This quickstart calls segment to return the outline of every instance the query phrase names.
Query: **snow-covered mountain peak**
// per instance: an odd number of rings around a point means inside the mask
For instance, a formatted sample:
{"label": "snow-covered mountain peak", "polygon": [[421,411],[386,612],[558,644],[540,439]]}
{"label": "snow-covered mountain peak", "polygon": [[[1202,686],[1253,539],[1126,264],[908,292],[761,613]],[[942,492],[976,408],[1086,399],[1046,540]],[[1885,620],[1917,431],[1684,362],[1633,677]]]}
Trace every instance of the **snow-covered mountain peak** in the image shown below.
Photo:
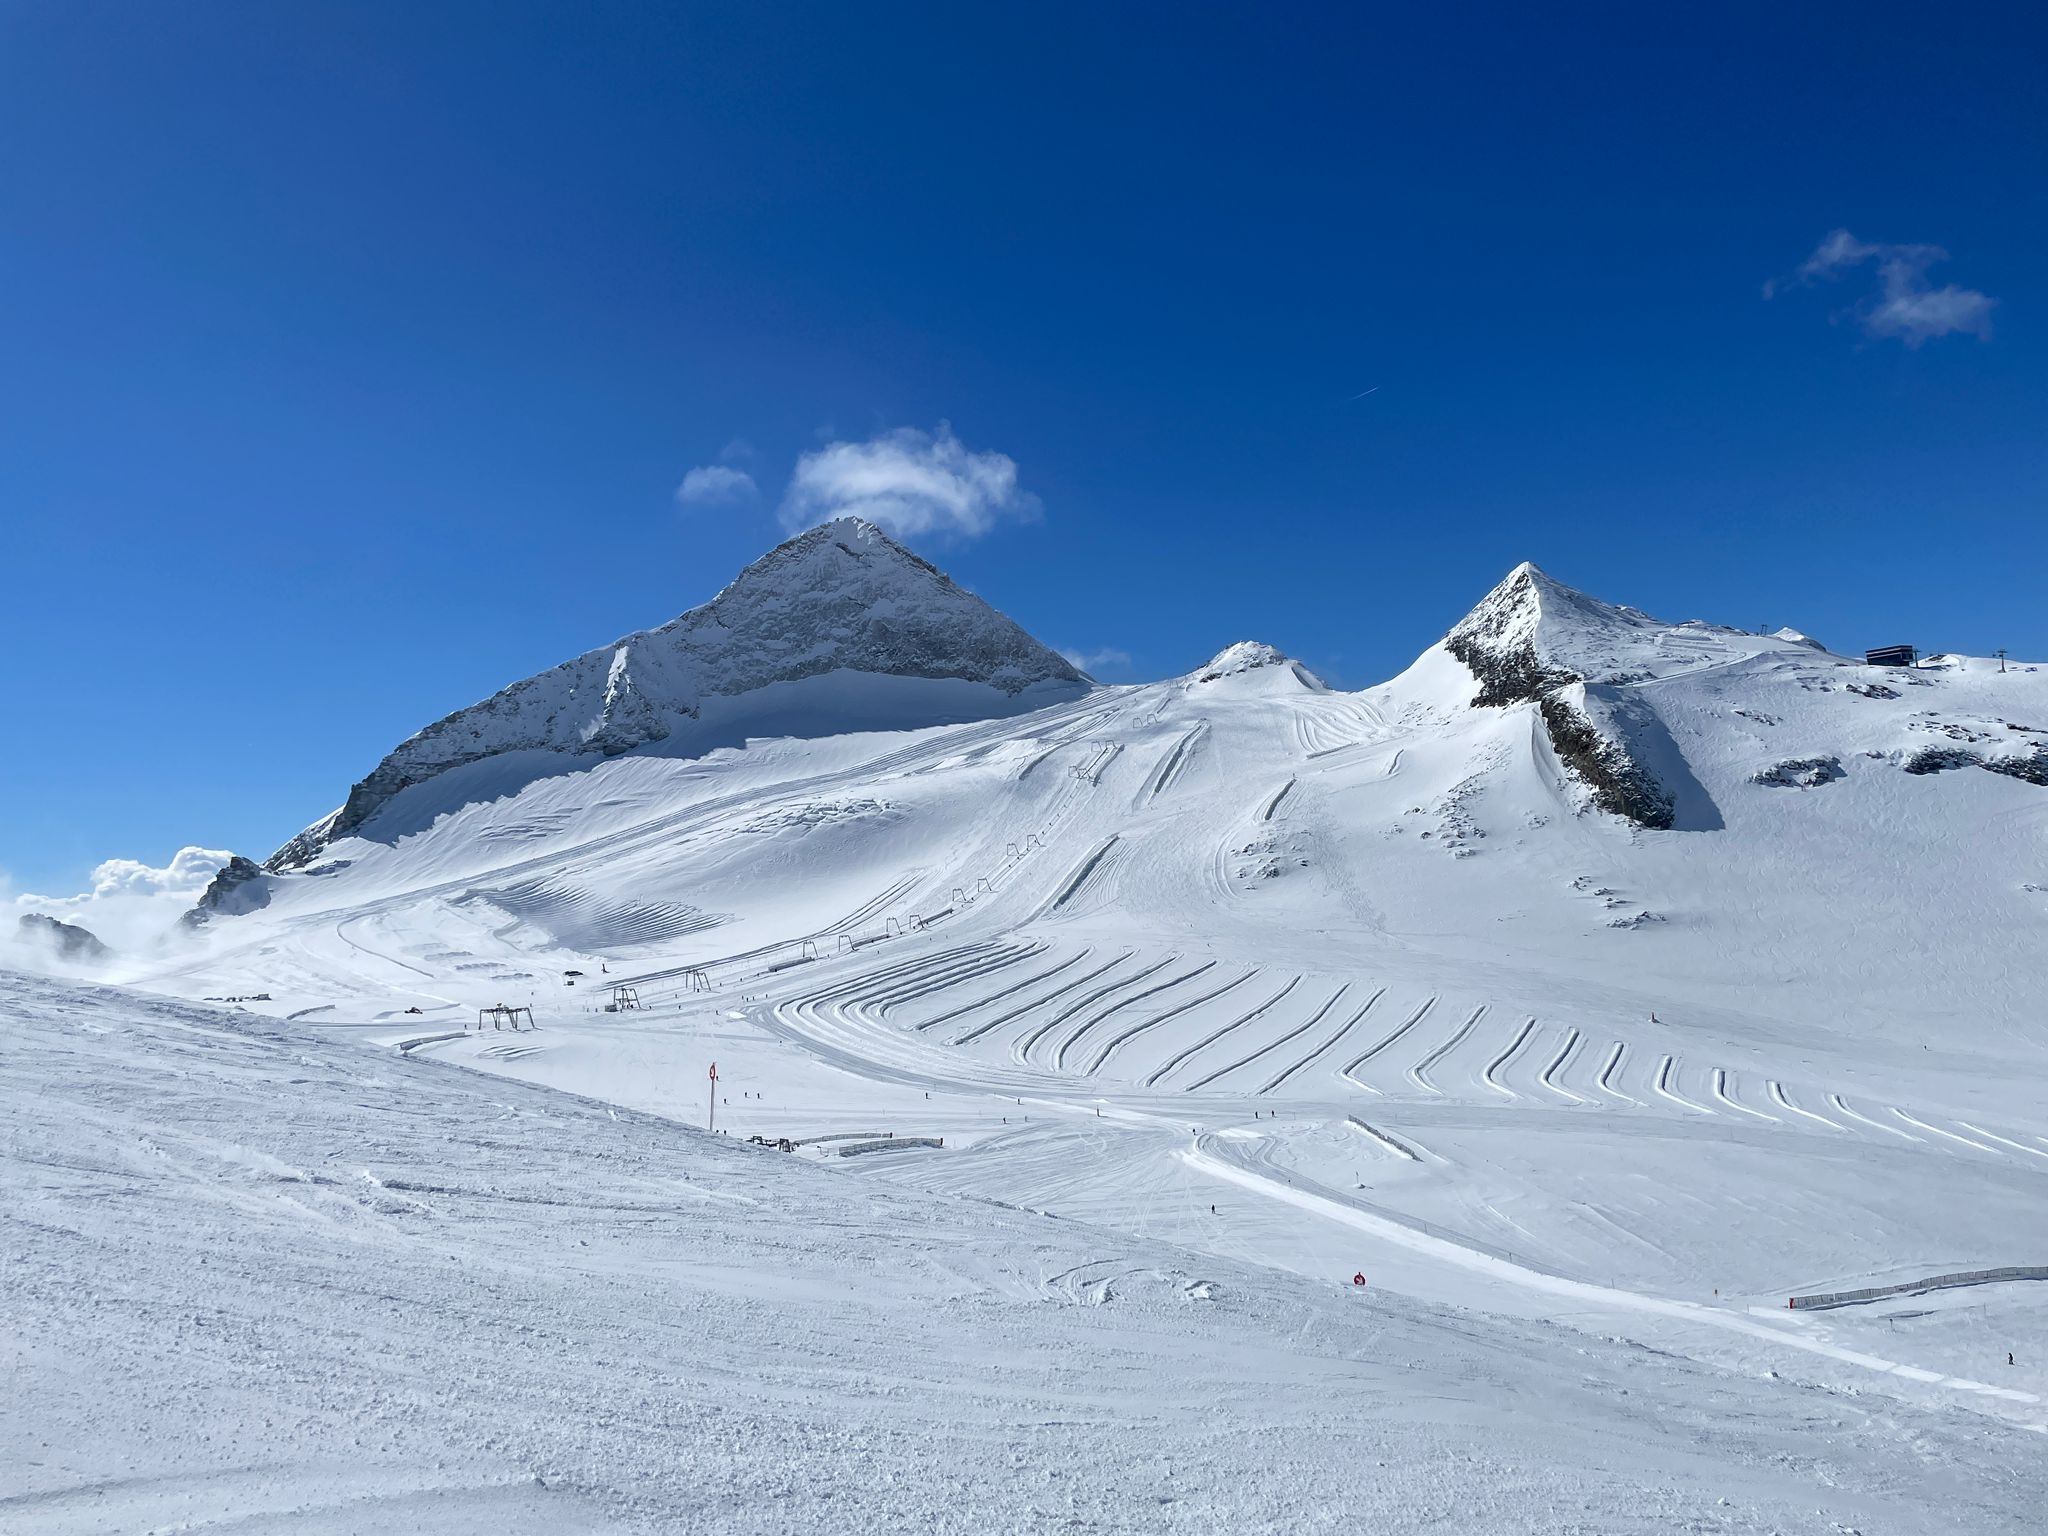
{"label": "snow-covered mountain peak", "polygon": [[1526,561],[1514,569],[1446,635],[1442,648],[1467,666],[1480,683],[1476,704],[1495,705],[1534,699],[1553,688],[1575,682],[1627,685],[1767,654],[1825,655],[1824,647],[1794,630],[1764,636],[1701,621],[1665,622],[1631,606],[1610,603],[1563,584]]}
{"label": "snow-covered mountain peak", "polygon": [[430,725],[389,753],[351,792],[343,808],[286,844],[269,862],[272,869],[301,867],[335,839],[353,834],[402,792],[450,770],[509,754],[534,752],[601,759],[665,741],[676,751],[707,750],[753,734],[802,736],[865,729],[897,729],[1014,713],[1088,688],[1088,682],[1072,664],[869,522],[845,516],[789,539],[750,564],[712,600],[659,627],[635,633],[518,683]]}
{"label": "snow-covered mountain peak", "polygon": [[[1446,647],[1486,680],[1485,671],[1506,668],[1545,674],[1536,682],[1582,678],[1612,666],[1618,651],[1664,626],[1635,609],[1607,603],[1555,580],[1529,561],[1517,565],[1448,633]],[[1501,684],[1520,698],[1532,695],[1536,687],[1505,679]]]}
{"label": "snow-covered mountain peak", "polygon": [[1826,648],[1821,641],[1795,628],[1789,627],[1782,627],[1770,633],[1772,638],[1816,651],[1825,651]]}
{"label": "snow-covered mountain peak", "polygon": [[813,588],[827,588],[874,579],[871,562],[902,565],[952,586],[942,573],[867,520],[849,515],[824,522],[778,545],[743,569],[712,602],[714,606],[772,583],[778,585],[794,581]]}
{"label": "snow-covered mountain peak", "polygon": [[1441,646],[1396,683],[1397,694],[1419,677],[1441,688],[1443,656],[1459,662],[1477,685],[1466,701],[1481,709],[1536,703],[1554,757],[1587,788],[1595,806],[1651,828],[1710,823],[1709,812],[1694,814],[1685,794],[1690,778],[1654,709],[1640,697],[1639,685],[1791,653],[1811,662],[1818,649],[1808,640],[1756,635],[1696,621],[1672,624],[1569,588],[1526,561],[1510,572],[1446,637]]}
{"label": "snow-covered mountain peak", "polygon": [[1280,665],[1289,660],[1282,651],[1264,642],[1245,640],[1227,646],[1196,672],[1203,677],[1230,675],[1262,667]]}
{"label": "snow-covered mountain peak", "polygon": [[1267,643],[1247,640],[1227,646],[1208,662],[1186,676],[1190,684],[1209,683],[1254,672],[1268,671],[1273,677],[1283,677],[1302,686],[1322,691],[1326,685],[1310,671],[1275,647]]}

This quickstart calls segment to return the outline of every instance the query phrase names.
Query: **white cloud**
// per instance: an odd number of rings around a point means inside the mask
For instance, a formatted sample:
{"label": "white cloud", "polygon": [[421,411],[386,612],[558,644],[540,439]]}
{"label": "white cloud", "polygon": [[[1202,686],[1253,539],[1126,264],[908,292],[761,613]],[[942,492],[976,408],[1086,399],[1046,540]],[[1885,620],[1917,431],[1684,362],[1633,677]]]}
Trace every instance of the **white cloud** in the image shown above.
{"label": "white cloud", "polygon": [[676,492],[676,500],[684,506],[729,506],[756,499],[759,490],[752,477],[744,471],[721,464],[694,467],[686,474]]}
{"label": "white cloud", "polygon": [[718,462],[725,464],[730,464],[750,460],[756,456],[756,450],[751,442],[743,438],[735,438],[727,443],[718,455]]}
{"label": "white cloud", "polygon": [[1980,292],[1951,284],[1934,290],[1921,283],[1897,282],[1887,273],[1884,296],[1863,318],[1864,329],[1873,336],[1899,338],[1912,348],[1931,338],[1953,333],[1971,334],[1985,340],[1991,336],[1991,312],[1997,301]]}
{"label": "white cloud", "polygon": [[1076,648],[1062,648],[1059,653],[1080,671],[1097,678],[1109,674],[1128,670],[1133,663],[1129,653],[1114,647],[1103,647],[1093,651]]}
{"label": "white cloud", "polygon": [[1935,289],[1926,278],[1930,266],[1949,259],[1945,249],[1931,245],[1884,244],[1860,241],[1844,228],[1830,232],[1788,280],[1770,280],[1763,285],[1766,300],[1788,290],[1834,280],[1871,262],[1877,266],[1878,290],[1849,311],[1868,336],[1901,340],[1911,349],[1940,336],[1961,333],[1988,339],[1991,334],[1991,313],[1998,301],[1981,292],[1951,284]]}
{"label": "white cloud", "polygon": [[227,852],[187,846],[174,855],[168,865],[158,868],[133,859],[117,858],[104,861],[93,870],[91,896],[98,900],[121,895],[190,894],[197,896],[233,855]]}
{"label": "white cloud", "polygon": [[189,846],[180,850],[161,868],[133,859],[117,858],[104,861],[92,870],[90,890],[69,896],[0,893],[7,940],[12,941],[21,915],[39,913],[86,928],[115,949],[132,953],[153,944],[167,934],[231,857],[229,852]]}
{"label": "white cloud", "polygon": [[839,441],[800,456],[781,506],[781,521],[793,533],[839,516],[859,516],[901,537],[936,532],[965,537],[980,537],[1004,519],[1030,519],[1039,513],[1038,499],[1020,488],[1016,463],[1003,453],[969,451],[943,422],[935,434],[904,427],[863,442]]}

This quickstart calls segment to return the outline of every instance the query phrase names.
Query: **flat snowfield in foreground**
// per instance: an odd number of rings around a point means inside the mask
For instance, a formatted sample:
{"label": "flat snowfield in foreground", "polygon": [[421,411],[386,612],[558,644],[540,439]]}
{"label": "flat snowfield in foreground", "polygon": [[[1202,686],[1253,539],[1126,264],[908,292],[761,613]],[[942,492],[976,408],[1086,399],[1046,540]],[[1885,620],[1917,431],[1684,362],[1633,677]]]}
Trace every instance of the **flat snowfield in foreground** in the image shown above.
{"label": "flat snowfield in foreground", "polygon": [[898,1187],[529,1084],[311,1038],[292,1024],[0,975],[6,1397],[0,1401],[0,1528],[10,1532],[1147,1531],[2034,1532],[2048,1503],[2048,1447],[2037,1432],[1958,1402],[1929,1404],[1720,1368],[1537,1319],[1491,1316],[1328,1283],[992,1203]]}

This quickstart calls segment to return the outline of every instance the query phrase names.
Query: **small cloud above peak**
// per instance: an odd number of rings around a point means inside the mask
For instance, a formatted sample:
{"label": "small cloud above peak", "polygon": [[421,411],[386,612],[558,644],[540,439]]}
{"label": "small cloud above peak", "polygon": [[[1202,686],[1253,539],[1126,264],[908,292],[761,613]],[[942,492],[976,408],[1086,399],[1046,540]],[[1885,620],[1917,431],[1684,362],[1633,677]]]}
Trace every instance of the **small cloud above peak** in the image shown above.
{"label": "small cloud above peak", "polygon": [[1127,673],[1132,665],[1132,658],[1125,650],[1111,646],[1105,646],[1091,651],[1073,647],[1060,647],[1058,653],[1080,671],[1098,680]]}
{"label": "small cloud above peak", "polygon": [[725,464],[714,464],[690,469],[675,493],[678,504],[693,507],[731,506],[754,500],[758,495],[758,487],[750,474]]}
{"label": "small cloud above peak", "polygon": [[1788,291],[1838,279],[1866,265],[1875,264],[1878,288],[1847,313],[1873,339],[1898,339],[1912,350],[1929,340],[1951,334],[1970,334],[1987,341],[1991,334],[1991,314],[1998,301],[1980,291],[1949,284],[1934,288],[1927,275],[1929,267],[1949,259],[1947,250],[1935,245],[1872,243],[1857,239],[1848,229],[1831,231],[1789,278],[1766,281],[1762,293],[1767,300]]}
{"label": "small cloud above peak", "polygon": [[902,427],[863,441],[836,441],[800,456],[781,504],[781,521],[792,531],[838,517],[859,516],[900,538],[934,532],[966,538],[980,537],[1004,520],[1028,520],[1039,515],[1039,500],[1020,487],[1016,462],[1003,453],[970,451],[943,421],[935,433]]}

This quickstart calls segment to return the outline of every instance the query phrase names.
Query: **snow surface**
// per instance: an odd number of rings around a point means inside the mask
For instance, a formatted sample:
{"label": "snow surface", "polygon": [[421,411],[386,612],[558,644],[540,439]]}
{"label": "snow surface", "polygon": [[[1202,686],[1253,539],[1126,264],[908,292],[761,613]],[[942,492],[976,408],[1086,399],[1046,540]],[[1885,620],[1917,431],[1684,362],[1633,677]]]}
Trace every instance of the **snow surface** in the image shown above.
{"label": "snow surface", "polygon": [[[276,1353],[356,1350],[332,1400],[426,1421],[462,1487],[568,1468],[577,1514],[662,1528],[1523,1529],[2035,1530],[2048,1419],[2048,1285],[2012,1283],[1824,1314],[1787,1312],[1785,1297],[2047,1259],[2048,1118],[2039,1101],[2048,925],[2048,787],[2025,776],[2048,737],[2048,670],[1948,656],[1920,669],[1871,669],[1797,637],[1664,622],[1572,592],[1525,566],[1396,680],[1348,695],[1251,645],[1185,677],[909,730],[887,712],[819,728],[831,681],[795,680],[773,728],[699,752],[501,753],[404,792],[372,836],[336,838],[307,870],[270,876],[266,904],[117,974],[160,995],[249,998],[276,1023],[22,981],[7,1004],[18,1176],[59,1204],[23,1226],[57,1316],[35,1380],[57,1380],[100,1273],[130,1296],[193,1296],[192,1251],[290,1251],[309,1278],[219,1290],[272,1321]],[[422,1260],[338,1207],[300,1218],[254,1170],[234,1193],[136,1156],[159,1214],[123,1224],[72,1186],[81,1158],[190,1127],[354,1192],[352,1164],[425,1187],[447,1249]],[[1535,697],[1483,706],[1475,666],[1575,701],[1671,794],[1669,831],[1607,816],[1556,750]],[[107,1343],[71,1401],[84,1422],[128,1351],[160,1394],[194,1370],[194,1336],[140,1343],[141,1325]],[[132,1435],[112,1428],[37,1488],[113,1489]],[[265,1443],[273,1493],[330,1450],[318,1415]],[[373,1324],[292,1307],[303,1283],[396,1297]],[[226,1439],[260,1400],[240,1377],[208,1411]],[[680,1494],[688,1463],[744,1502],[694,1506]],[[162,1499],[241,1496],[225,1473],[165,1485]],[[531,1005],[539,1029],[477,1028],[479,1008]],[[431,1328],[427,1273],[492,1276],[477,1298],[444,1279]],[[762,1516],[771,1450],[790,1490]],[[700,1137],[716,1061],[719,1141]],[[675,1318],[712,1363],[692,1376]],[[398,1478],[396,1441],[361,1463]],[[221,1231],[171,1242],[200,1209]]]}
{"label": "snow surface", "polygon": [[0,978],[12,1125],[1,1166],[8,1219],[8,1393],[0,1408],[0,1522],[40,1533],[158,1530],[537,1532],[1085,1529],[1099,1531],[2021,1530],[2048,1494],[2038,1438],[1995,1420],[1756,1378],[1534,1319],[1490,1318],[984,1201],[935,1197],[560,1093],[308,1038],[302,1030],[124,994]]}

